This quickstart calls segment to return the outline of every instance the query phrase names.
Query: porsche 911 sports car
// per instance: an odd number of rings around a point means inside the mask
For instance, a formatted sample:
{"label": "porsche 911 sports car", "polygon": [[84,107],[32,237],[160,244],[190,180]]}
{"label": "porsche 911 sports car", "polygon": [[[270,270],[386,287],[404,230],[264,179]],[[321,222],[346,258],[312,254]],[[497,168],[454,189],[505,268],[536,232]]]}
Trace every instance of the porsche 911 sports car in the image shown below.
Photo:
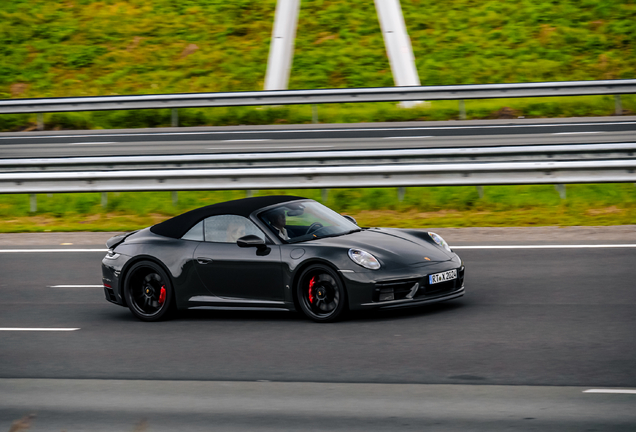
{"label": "porsche 911 sports car", "polygon": [[109,250],[102,262],[103,281],[106,299],[113,303],[128,307],[135,316],[144,321],[155,321],[166,318],[177,309],[266,309],[300,311],[316,322],[330,322],[342,317],[349,310],[407,307],[453,299],[464,295],[464,264],[438,234],[418,230],[375,228],[360,228],[352,217],[341,215],[311,199],[289,196],[265,196],[219,203],[190,211],[148,228],[114,237],[106,241]]}

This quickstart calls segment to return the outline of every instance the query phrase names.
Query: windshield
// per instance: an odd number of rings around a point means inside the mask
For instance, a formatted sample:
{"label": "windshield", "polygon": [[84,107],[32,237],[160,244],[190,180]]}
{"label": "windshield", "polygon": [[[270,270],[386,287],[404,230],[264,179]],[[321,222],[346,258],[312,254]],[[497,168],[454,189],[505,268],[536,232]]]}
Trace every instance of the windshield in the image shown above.
{"label": "windshield", "polygon": [[286,203],[264,212],[259,215],[260,219],[267,224],[274,234],[283,240],[292,243],[346,234],[361,230],[358,226],[339,214],[315,201],[302,201],[304,202]]}

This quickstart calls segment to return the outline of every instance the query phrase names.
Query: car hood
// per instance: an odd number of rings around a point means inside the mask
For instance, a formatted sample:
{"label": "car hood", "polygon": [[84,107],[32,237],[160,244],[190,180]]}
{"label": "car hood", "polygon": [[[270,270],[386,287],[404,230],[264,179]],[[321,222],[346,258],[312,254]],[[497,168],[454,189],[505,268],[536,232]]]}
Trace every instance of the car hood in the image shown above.
{"label": "car hood", "polygon": [[426,265],[450,260],[454,256],[453,252],[448,252],[438,246],[409,233],[398,229],[373,228],[340,236],[314,240],[308,243],[348,248],[363,249],[373,254],[384,265],[400,266],[411,265]]}

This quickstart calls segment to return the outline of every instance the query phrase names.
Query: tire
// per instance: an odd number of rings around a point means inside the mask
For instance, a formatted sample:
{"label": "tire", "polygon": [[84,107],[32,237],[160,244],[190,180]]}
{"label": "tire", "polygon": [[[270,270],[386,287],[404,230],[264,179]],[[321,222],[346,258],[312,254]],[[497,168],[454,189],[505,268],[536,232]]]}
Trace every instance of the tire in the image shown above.
{"label": "tire", "polygon": [[347,300],[346,291],[339,277],[331,268],[318,264],[310,266],[304,270],[298,280],[296,291],[298,302],[303,313],[310,319],[314,321],[323,323],[336,321],[343,318],[347,310]]}
{"label": "tire", "polygon": [[124,285],[124,294],[129,308],[133,315],[143,321],[153,322],[163,320],[170,317],[174,309],[174,298],[172,285],[169,277],[163,269],[156,263],[149,261],[140,261],[132,266],[127,274]]}

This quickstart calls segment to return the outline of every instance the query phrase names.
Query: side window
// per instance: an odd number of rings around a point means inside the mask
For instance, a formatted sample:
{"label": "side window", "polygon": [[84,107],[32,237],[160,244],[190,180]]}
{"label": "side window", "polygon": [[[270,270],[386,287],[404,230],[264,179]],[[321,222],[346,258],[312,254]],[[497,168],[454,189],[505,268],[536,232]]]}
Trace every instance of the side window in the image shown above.
{"label": "side window", "polygon": [[255,235],[265,240],[264,236],[260,229],[252,222],[248,219],[244,217],[235,215],[220,215],[210,217],[204,220],[204,237],[206,242],[235,243],[241,237],[248,235]]}
{"label": "side window", "polygon": [[199,241],[203,241],[204,240],[203,231],[203,221],[200,221],[200,222],[190,229],[186,234],[182,236],[182,239],[189,240]]}

